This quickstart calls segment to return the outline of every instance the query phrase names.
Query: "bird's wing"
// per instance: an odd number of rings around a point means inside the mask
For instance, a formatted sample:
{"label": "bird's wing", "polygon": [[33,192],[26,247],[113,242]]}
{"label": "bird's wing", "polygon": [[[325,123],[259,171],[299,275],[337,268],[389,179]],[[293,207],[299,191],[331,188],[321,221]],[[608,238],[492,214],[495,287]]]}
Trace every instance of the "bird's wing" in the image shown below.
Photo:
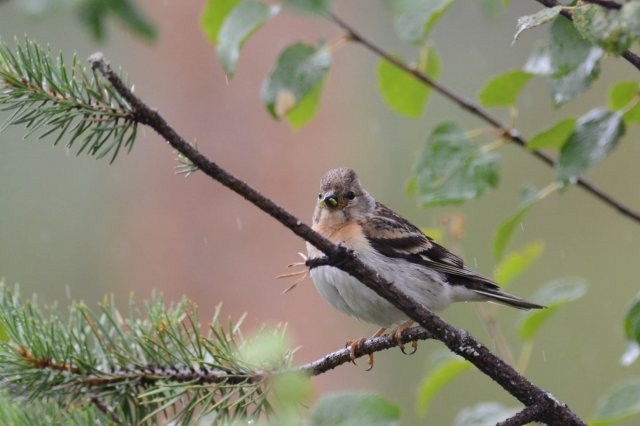
{"label": "bird's wing", "polygon": [[[496,283],[490,279],[468,268],[460,258],[434,241],[413,225],[396,213],[382,204],[378,202],[373,214],[360,222],[362,226],[364,235],[375,250],[384,255],[396,258],[402,258],[410,262],[417,263],[434,270],[455,277],[488,284],[491,287],[497,287]],[[451,283],[456,283],[454,278]]]}

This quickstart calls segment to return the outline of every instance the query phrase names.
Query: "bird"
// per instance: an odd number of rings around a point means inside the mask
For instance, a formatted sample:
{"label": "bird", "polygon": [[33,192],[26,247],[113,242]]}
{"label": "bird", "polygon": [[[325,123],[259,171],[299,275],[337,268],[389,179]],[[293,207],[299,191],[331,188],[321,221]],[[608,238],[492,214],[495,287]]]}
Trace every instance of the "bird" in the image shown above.
{"label": "bird", "polygon": [[[320,182],[320,189],[312,219],[312,229],[336,244],[342,245],[353,252],[358,258],[412,299],[433,311],[441,311],[454,302],[487,301],[525,310],[545,308],[543,306],[502,291],[496,282],[468,267],[463,260],[432,239],[407,220],[374,198],[362,185],[355,171],[349,168],[336,168],[326,172]],[[325,265],[315,267],[308,272],[319,295],[334,308],[360,320],[380,326],[374,337],[382,336],[389,327],[398,327],[387,336],[396,340],[404,353],[401,335],[413,322],[407,315],[351,275],[333,266]],[[325,254],[308,242],[306,246],[308,259],[321,258]],[[355,341],[347,341],[350,351],[351,361],[355,363],[355,352],[366,339],[362,338]],[[369,355],[369,369],[373,368],[373,356]],[[418,343],[413,342],[414,353]]]}

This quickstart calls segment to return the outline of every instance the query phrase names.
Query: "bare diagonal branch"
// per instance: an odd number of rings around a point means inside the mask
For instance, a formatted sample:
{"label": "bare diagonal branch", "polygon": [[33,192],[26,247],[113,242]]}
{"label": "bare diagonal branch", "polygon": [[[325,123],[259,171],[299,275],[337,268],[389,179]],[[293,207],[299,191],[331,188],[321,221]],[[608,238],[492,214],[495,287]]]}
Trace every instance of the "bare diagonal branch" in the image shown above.
{"label": "bare diagonal branch", "polygon": [[234,176],[204,156],[175,131],[158,112],[149,107],[129,89],[106,62],[102,54],[94,54],[89,59],[93,69],[101,73],[122,96],[129,102],[133,109],[135,120],[152,128],[175,149],[188,159],[204,173],[243,197],[284,225],[293,232],[325,253],[331,265],[349,273],[402,311],[432,334],[433,338],[441,341],[453,352],[462,356],[491,378],[526,406],[543,404],[546,408],[548,418],[553,419],[552,424],[577,425],[586,424],[568,408],[549,393],[540,388],[521,375],[512,367],[502,361],[485,346],[476,340],[465,331],[448,324],[435,314],[407,296],[361,261],[352,253],[343,247],[335,245],[314,231],[307,225],[240,179]]}
{"label": "bare diagonal branch", "polygon": [[[331,13],[330,19],[346,32],[350,39],[360,44],[379,57],[384,59],[431,88],[466,111],[476,116],[496,129],[506,138],[552,168],[556,165],[555,161],[548,155],[540,151],[527,148],[527,141],[518,131],[507,126],[476,103],[463,97],[446,86],[432,79],[424,73],[404,63],[361,34],[348,23],[336,15]],[[640,224],[640,212],[635,211],[589,181],[583,178],[579,178],[576,184],[601,201],[616,210],[621,214]],[[544,4],[549,3],[559,4],[554,0],[539,1]],[[640,69],[640,58],[638,58],[638,66]]]}

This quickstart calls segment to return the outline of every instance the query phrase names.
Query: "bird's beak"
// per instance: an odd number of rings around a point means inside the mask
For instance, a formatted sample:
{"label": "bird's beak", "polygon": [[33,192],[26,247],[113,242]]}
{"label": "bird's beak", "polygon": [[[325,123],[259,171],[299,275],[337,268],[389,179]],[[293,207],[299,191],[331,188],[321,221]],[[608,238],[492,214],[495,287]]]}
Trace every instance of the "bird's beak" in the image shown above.
{"label": "bird's beak", "polygon": [[334,208],[339,207],[339,203],[340,205],[338,198],[331,192],[329,192],[325,194],[323,198],[320,202],[320,206],[322,207],[326,207],[330,209]]}

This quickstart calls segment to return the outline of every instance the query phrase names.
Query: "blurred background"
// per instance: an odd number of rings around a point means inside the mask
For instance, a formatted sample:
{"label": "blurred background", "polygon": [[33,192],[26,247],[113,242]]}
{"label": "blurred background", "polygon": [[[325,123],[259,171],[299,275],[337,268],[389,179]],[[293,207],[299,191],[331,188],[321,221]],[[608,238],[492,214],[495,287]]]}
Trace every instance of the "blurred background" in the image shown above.
{"label": "blurred background", "polygon": [[[248,311],[247,333],[261,323],[288,323],[292,346],[302,346],[295,358],[300,364],[342,347],[345,340],[373,333],[376,327],[358,322],[327,306],[308,280],[286,295],[280,294],[291,282],[274,280],[304,249],[304,242],[244,200],[198,173],[189,178],[174,175],[175,154],[157,135],[143,131],[132,153],[111,165],[52,146],[50,140],[23,140],[23,128],[10,128],[0,135],[0,274],[8,284],[20,283],[22,294],[36,293],[46,302],[82,299],[93,305],[110,292],[123,304],[132,292],[140,301],[157,288],[173,301],[184,295],[200,304],[203,324],[221,301],[225,312],[235,318]],[[489,195],[458,207],[419,209],[403,189],[417,155],[432,128],[444,120],[455,120],[468,130],[483,125],[434,93],[421,120],[410,120],[388,110],[375,86],[377,58],[357,45],[348,45],[336,52],[317,116],[299,132],[271,119],[260,101],[259,89],[280,51],[293,41],[335,40],[342,32],[327,22],[286,12],[264,26],[243,48],[235,78],[229,81],[199,26],[202,2],[144,0],[140,5],[159,27],[157,42],[144,42],[110,21],[106,43],[95,43],[68,8],[33,13],[38,2],[0,2],[0,36],[6,43],[24,35],[83,59],[101,49],[113,65],[125,69],[139,96],[158,110],[186,139],[197,140],[201,151],[306,221],[310,220],[320,177],[327,169],[342,166],[356,168],[364,184],[377,198],[420,226],[442,227],[443,216],[461,213],[465,219],[465,238],[453,247],[473,268],[490,275],[494,267],[491,249],[495,229],[517,209],[519,188],[527,182],[542,186],[553,180],[553,171],[516,147],[504,147],[501,185]],[[550,279],[580,275],[590,283],[587,296],[561,310],[537,340],[527,376],[588,419],[599,395],[620,379],[638,374],[639,364],[621,368],[618,361],[626,345],[621,323],[626,309],[639,288],[640,227],[576,187],[536,205],[523,224],[512,247],[539,240],[546,242],[542,259],[509,289],[525,298]],[[493,74],[524,65],[535,39],[544,38],[545,29],[526,31],[514,47],[511,43],[517,17],[540,10],[538,2],[514,2],[505,13],[489,16],[479,2],[457,2],[431,32],[442,62],[441,82],[472,98]],[[417,424],[414,397],[423,375],[427,355],[442,345],[424,341],[415,355],[406,357],[398,349],[378,354],[373,372],[349,364],[314,379],[317,396],[332,390],[365,389],[380,392],[403,408],[403,425]],[[609,58],[592,90],[554,111],[545,81],[537,77],[522,92],[517,127],[527,138],[568,114],[579,115],[604,104],[611,82],[637,78],[637,71],[622,59]],[[587,176],[612,195],[640,211],[638,159],[640,155],[638,126],[630,129],[614,153]],[[510,407],[519,404],[482,374],[474,371],[458,379],[438,396],[426,420],[429,425],[451,424],[459,409],[483,401],[499,401]],[[355,1],[336,3],[336,12],[385,48],[412,57],[417,53],[395,37],[388,12],[379,2]],[[467,329],[487,345],[492,344],[472,305],[460,304],[442,314],[447,321]],[[517,353],[516,327],[520,313],[502,308],[499,321]]]}

